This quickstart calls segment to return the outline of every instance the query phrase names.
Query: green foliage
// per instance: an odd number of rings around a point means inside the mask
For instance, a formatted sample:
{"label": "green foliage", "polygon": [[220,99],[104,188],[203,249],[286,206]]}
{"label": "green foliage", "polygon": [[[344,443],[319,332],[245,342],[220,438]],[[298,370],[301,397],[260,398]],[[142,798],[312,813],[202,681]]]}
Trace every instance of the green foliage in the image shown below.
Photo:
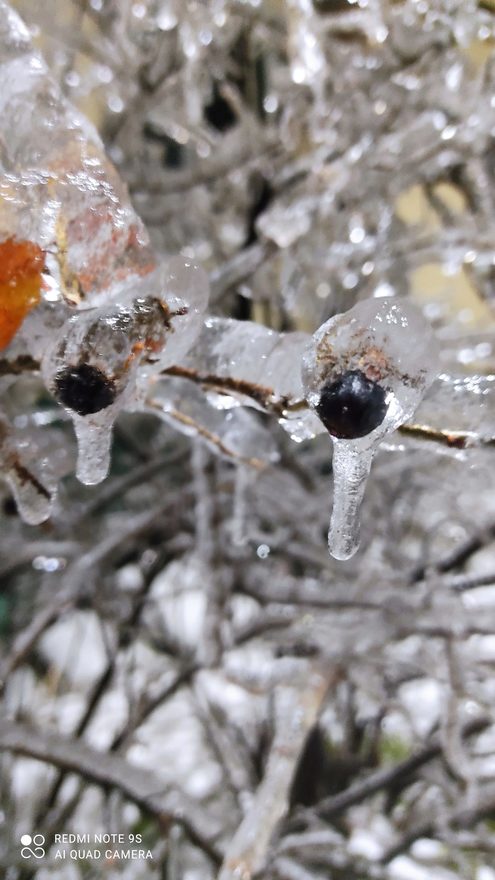
{"label": "green foliage", "polygon": [[387,735],[381,737],[378,746],[379,764],[391,764],[398,763],[408,757],[410,753],[410,745],[396,735]]}

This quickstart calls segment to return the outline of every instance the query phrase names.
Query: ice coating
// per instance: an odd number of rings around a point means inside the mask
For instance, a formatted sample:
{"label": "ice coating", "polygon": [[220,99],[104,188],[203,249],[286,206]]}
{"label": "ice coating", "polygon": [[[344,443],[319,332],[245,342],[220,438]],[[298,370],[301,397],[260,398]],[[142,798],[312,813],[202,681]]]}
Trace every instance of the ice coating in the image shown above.
{"label": "ice coating", "polygon": [[208,400],[220,409],[242,405],[253,406],[276,414],[281,425],[296,442],[314,437],[320,430],[320,422],[305,404],[301,377],[300,362],[308,343],[308,335],[303,332],[280,333],[256,323],[225,318],[208,317],[197,341],[181,364],[188,376],[202,382],[203,387],[211,389]]}
{"label": "ice coating", "polygon": [[139,289],[139,297],[147,297],[159,300],[165,312],[165,335],[161,336],[159,330],[157,343],[153,342],[155,356],[146,358],[142,363],[142,376],[143,380],[151,372],[158,372],[175,363],[181,361],[194,344],[201,333],[209,297],[209,282],[207,274],[204,269],[190,260],[180,256],[174,256],[159,266],[157,270],[141,282]]}
{"label": "ice coating", "polygon": [[303,398],[303,392],[298,361],[307,343],[307,334],[298,332],[281,333],[256,323],[223,318],[208,317],[197,344],[184,361],[184,365],[199,372],[245,381],[262,388],[268,389],[278,397]]}
{"label": "ice coating", "polygon": [[203,270],[180,256],[156,266],[144,226],[132,208],[126,189],[104,153],[100,139],[90,123],[64,98],[39,53],[32,47],[29,32],[18,15],[0,0],[0,61],[2,125],[9,136],[1,140],[0,161],[0,343],[8,361],[39,361],[47,388],[72,415],[78,442],[78,475],[85,483],[97,483],[107,474],[113,423],[123,405],[134,408],[152,374],[182,359],[199,334],[208,298],[208,280]]}
{"label": "ice coating", "polygon": [[436,344],[431,329],[417,308],[410,302],[387,297],[360,302],[346,313],[334,316],[321,326],[314,335],[303,359],[303,381],[308,402],[328,430],[333,442],[334,501],[329,533],[329,548],[331,555],[340,560],[349,559],[359,547],[359,511],[373,457],[382,439],[411,417],[437,372]]}
{"label": "ice coating", "polygon": [[20,242],[44,253],[45,279],[38,291],[40,297],[53,301],[64,299],[77,307],[93,306],[108,300],[117,284],[131,277],[139,277],[150,271],[155,264],[144,227],[130,204],[126,188],[105,155],[99,138],[92,125],[64,98],[40,55],[32,46],[28,30],[17,14],[0,0],[0,76],[2,84],[0,103],[3,131],[9,134],[2,139],[0,154],[0,242]]}
{"label": "ice coating", "polygon": [[211,405],[209,399],[200,388],[184,379],[167,377],[154,383],[151,394],[144,406],[146,410],[158,416],[179,431],[190,437],[199,437],[218,454],[240,463],[247,463],[255,467],[278,460],[278,451],[272,435],[249,410],[241,407],[221,409]]}

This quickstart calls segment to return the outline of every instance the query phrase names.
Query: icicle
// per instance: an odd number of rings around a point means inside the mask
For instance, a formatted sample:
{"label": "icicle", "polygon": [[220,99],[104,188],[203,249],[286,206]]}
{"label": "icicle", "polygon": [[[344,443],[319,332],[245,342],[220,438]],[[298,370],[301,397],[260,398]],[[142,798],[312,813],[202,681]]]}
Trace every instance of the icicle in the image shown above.
{"label": "icicle", "polygon": [[21,518],[30,525],[37,525],[47,520],[50,515],[54,499],[52,494],[24,462],[10,435],[8,423],[2,418],[0,422],[0,468],[3,478],[10,488],[12,492]]}
{"label": "icicle", "polygon": [[359,512],[374,454],[383,438],[412,416],[436,372],[436,345],[430,329],[420,312],[408,301],[383,298],[360,302],[346,313],[333,317],[317,330],[303,359],[303,378],[307,400],[329,432],[334,443],[334,503],[329,534],[329,548],[331,555],[340,560],[349,559],[359,546]]}
{"label": "icicle", "polygon": [[359,545],[359,512],[377,443],[368,444],[334,439],[334,449],[332,462],[334,483],[333,507],[328,538],[329,551],[335,559],[346,560],[353,556]]}
{"label": "icicle", "polygon": [[81,417],[74,414],[73,418],[78,447],[76,475],[79,480],[86,485],[96,485],[105,479],[109,471],[115,409],[111,408],[113,412],[106,410],[89,417]]}
{"label": "icicle", "polygon": [[232,543],[237,547],[241,547],[247,544],[249,539],[247,509],[247,496],[251,481],[251,472],[244,465],[239,465],[235,471],[235,476],[233,500],[233,507],[230,525],[230,530]]}
{"label": "icicle", "polygon": [[38,525],[45,521],[49,518],[53,504],[53,500],[49,492],[33,474],[21,464],[18,463],[2,473],[12,492],[20,515],[23,521],[30,525]]}

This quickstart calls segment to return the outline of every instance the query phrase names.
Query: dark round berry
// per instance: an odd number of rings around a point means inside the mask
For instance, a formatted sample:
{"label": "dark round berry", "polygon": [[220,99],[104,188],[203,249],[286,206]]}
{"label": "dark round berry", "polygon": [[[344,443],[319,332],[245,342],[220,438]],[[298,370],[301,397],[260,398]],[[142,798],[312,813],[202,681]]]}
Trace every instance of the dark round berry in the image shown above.
{"label": "dark round berry", "polygon": [[102,371],[96,367],[86,363],[81,363],[76,366],[72,366],[57,375],[55,382],[56,396],[65,406],[82,416],[93,414],[105,409],[115,401],[116,389],[113,380],[106,377]]}
{"label": "dark round berry", "polygon": [[379,385],[366,377],[361,370],[352,370],[345,373],[335,380],[326,384],[322,390],[319,402],[316,408],[317,414],[331,435],[337,438],[353,439],[366,436],[383,422],[387,411],[386,396],[387,392]]}

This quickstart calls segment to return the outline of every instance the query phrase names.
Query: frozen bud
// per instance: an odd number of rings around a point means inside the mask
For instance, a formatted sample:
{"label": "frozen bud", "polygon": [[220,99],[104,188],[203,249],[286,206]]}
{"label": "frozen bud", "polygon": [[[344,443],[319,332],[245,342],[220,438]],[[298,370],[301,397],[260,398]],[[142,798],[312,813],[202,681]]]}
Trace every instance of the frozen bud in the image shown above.
{"label": "frozen bud", "polygon": [[155,345],[154,356],[147,359],[146,372],[150,369],[161,370],[179,362],[192,347],[203,327],[203,317],[208,304],[209,292],[209,279],[204,269],[191,261],[180,256],[174,256],[161,265],[154,273],[146,278],[143,289],[152,298],[158,298],[168,317],[167,332],[162,345]]}
{"label": "frozen bud", "polygon": [[436,345],[432,332],[422,315],[409,301],[381,298],[360,302],[346,313],[334,316],[317,330],[303,359],[303,379],[307,400],[329,432],[334,442],[333,470],[334,474],[334,504],[329,535],[330,553],[340,559],[348,559],[358,548],[359,522],[359,509],[374,454],[382,438],[411,417],[435,375],[437,368]]}

